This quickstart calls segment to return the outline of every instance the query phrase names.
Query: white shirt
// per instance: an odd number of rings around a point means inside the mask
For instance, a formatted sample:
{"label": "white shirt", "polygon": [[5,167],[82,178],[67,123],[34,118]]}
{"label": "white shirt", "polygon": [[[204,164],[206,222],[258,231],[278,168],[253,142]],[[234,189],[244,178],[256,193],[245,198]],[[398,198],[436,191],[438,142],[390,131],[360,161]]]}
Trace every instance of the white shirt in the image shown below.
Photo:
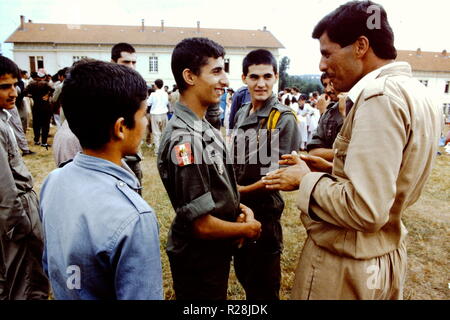
{"label": "white shirt", "polygon": [[162,89],[157,89],[156,91],[151,94],[147,101],[147,106],[151,106],[150,113],[151,114],[166,114],[168,111],[168,94]]}
{"label": "white shirt", "polygon": [[354,85],[348,93],[348,96],[353,103],[355,103],[361,93],[368,84],[370,82],[376,79],[380,74],[383,70],[396,66],[401,66],[408,65],[408,63],[404,62],[394,62],[383,66],[367,74]]}
{"label": "white shirt", "polygon": [[294,112],[297,116],[299,110],[299,106],[298,103],[294,102],[296,103],[291,103],[290,107]]}

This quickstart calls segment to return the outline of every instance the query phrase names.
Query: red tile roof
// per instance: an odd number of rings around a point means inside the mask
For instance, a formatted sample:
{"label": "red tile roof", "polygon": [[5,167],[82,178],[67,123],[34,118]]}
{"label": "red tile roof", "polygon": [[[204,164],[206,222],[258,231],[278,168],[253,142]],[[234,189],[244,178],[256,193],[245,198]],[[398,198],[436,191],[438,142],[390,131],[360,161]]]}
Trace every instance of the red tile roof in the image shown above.
{"label": "red tile roof", "polygon": [[443,52],[425,52],[418,49],[417,51],[408,51],[398,50],[397,61],[405,61],[409,63],[414,71],[442,72],[450,72],[450,57],[448,53],[444,50]]}
{"label": "red tile roof", "polygon": [[268,30],[245,30],[200,28],[200,33],[197,33],[197,28],[164,27],[164,31],[162,33],[162,26],[145,26],[143,33],[141,26],[92,25],[45,24],[35,23],[25,23],[23,31],[18,28],[5,42],[14,43],[40,43],[63,44],[107,44],[111,45],[120,42],[127,42],[133,45],[141,45],[174,46],[184,38],[193,37],[207,37],[219,43],[225,47],[268,48],[285,48]]}

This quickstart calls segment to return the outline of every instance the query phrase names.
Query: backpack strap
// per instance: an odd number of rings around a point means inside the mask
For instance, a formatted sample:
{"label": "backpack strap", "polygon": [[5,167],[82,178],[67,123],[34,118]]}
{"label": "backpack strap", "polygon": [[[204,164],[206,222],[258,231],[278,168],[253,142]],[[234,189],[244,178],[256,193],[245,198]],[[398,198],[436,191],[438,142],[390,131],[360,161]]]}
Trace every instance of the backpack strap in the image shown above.
{"label": "backpack strap", "polygon": [[283,113],[290,112],[293,114],[296,120],[297,123],[298,121],[298,119],[295,113],[291,110],[287,111],[288,110],[284,111],[280,112],[280,111],[274,108],[275,109],[272,109],[269,115],[267,123],[267,128],[269,131],[275,129],[279,120],[279,119]]}

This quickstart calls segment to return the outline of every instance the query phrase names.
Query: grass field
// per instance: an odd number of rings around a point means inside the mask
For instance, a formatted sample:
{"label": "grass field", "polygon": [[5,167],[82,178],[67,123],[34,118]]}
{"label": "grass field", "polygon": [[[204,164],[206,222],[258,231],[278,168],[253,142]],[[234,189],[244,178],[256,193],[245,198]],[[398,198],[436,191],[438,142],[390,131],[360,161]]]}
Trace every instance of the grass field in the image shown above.
{"label": "grass field", "polygon": [[[440,148],[442,155],[437,157],[436,165],[421,197],[418,202],[408,209],[404,215],[403,221],[409,231],[407,243],[408,251],[408,274],[405,287],[404,298],[409,300],[426,299],[439,299],[446,300],[450,299],[450,275],[449,271],[450,231],[450,156]],[[156,159],[147,147],[142,148],[144,158],[142,165],[144,175],[143,186],[143,197],[156,211],[160,225],[161,254],[163,265],[165,299],[174,299],[169,264],[164,249],[167,237],[167,233],[174,215],[173,210],[156,168]],[[286,204],[282,219],[284,238],[284,251],[282,257],[282,278],[281,299],[288,299],[293,281],[294,272],[300,252],[306,236],[305,230],[301,224],[298,211],[295,206],[296,192],[283,194]],[[41,147],[30,145],[32,151],[37,151],[35,155],[24,157],[25,161],[35,180],[35,191],[39,192],[41,184],[49,172],[55,168],[51,149],[47,150]],[[228,298],[232,300],[240,300],[246,297],[232,270],[230,276],[228,294]],[[32,141],[31,128],[27,133],[28,141]],[[55,134],[54,126],[50,133]],[[50,137],[49,144],[53,143]]]}

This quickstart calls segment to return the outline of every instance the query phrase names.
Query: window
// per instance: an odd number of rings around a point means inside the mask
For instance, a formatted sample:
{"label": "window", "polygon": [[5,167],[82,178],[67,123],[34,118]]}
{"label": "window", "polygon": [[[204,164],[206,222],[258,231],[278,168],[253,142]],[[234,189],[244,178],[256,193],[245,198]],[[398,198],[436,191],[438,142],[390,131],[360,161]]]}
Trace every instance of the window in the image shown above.
{"label": "window", "polygon": [[230,71],[230,60],[231,59],[228,58],[224,59],[224,71],[227,73],[231,72]]}
{"label": "window", "polygon": [[446,81],[445,89],[444,93],[448,93],[447,94],[449,93],[450,81]]}
{"label": "window", "polygon": [[30,72],[35,72],[42,68],[44,68],[44,60],[43,56],[29,56]]}
{"label": "window", "polygon": [[152,57],[149,57],[149,72],[156,73],[158,72],[158,57],[154,56],[150,56]]}
{"label": "window", "polygon": [[89,57],[85,56],[73,56],[73,63],[74,63],[78,61],[83,59],[87,59]]}
{"label": "window", "polygon": [[448,123],[450,123],[450,103],[444,103],[443,106],[443,113],[445,116],[446,125]]}

